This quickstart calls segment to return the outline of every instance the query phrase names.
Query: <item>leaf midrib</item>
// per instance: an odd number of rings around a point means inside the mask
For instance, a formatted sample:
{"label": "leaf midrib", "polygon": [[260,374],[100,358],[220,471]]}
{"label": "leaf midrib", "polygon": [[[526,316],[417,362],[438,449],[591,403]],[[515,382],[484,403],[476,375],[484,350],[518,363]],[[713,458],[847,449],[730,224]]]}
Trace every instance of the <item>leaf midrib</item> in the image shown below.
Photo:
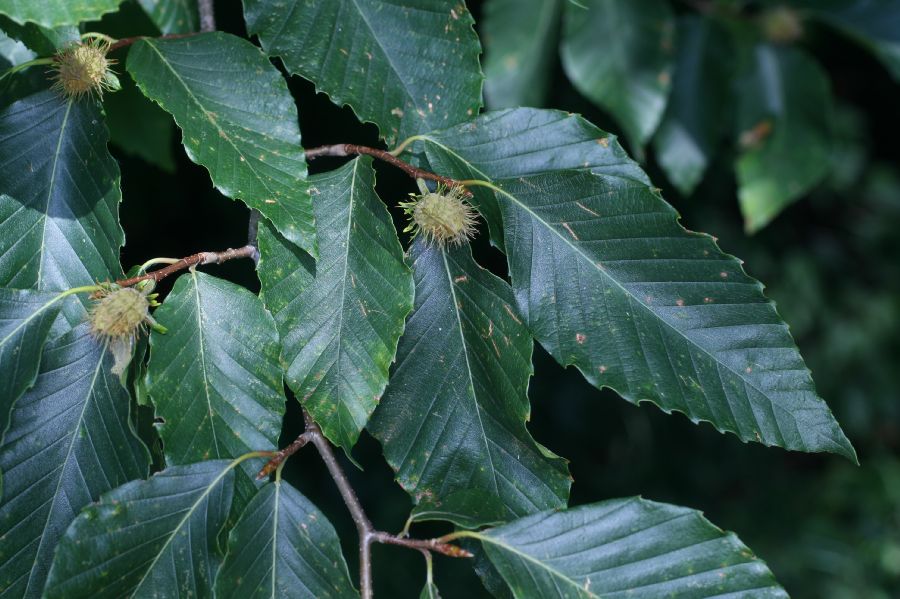
{"label": "leaf midrib", "polygon": [[58,163],[65,131],[68,124],[69,115],[74,101],[70,99],[66,105],[66,111],[60,127],[59,135],[55,152],[53,156],[53,164],[46,198],[44,208],[41,212],[42,216],[40,217],[41,223],[40,257],[36,282],[36,288],[41,289],[44,261],[46,232],[48,224],[48,217],[50,210],[50,204],[54,189]]}
{"label": "leaf midrib", "polygon": [[152,49],[159,57],[161,61],[179,82],[190,98],[200,110],[205,118],[215,129],[219,134],[219,136],[229,144],[242,160],[242,164],[245,164],[254,177],[266,190],[270,194],[275,195],[275,193],[253,167],[251,162],[239,148],[223,128],[219,126],[217,120],[210,118],[209,112],[180,75],[172,66],[171,64],[151,40],[144,39],[143,42]]}
{"label": "leaf midrib", "polygon": [[[72,456],[72,452],[78,438],[78,431],[82,425],[86,411],[98,379],[99,374],[103,366],[108,344],[104,343],[100,350],[99,358],[83,403],[81,411],[71,432],[71,437],[65,458],[62,462],[63,467],[59,471],[59,478],[51,500],[55,505],[55,499],[59,494],[63,483],[65,470]],[[51,505],[42,529],[41,538],[34,556],[39,556],[46,537],[45,532],[54,513],[53,505]],[[30,567],[28,581],[22,597],[28,596],[28,591],[34,577],[36,563]]]}
{"label": "leaf midrib", "polygon": [[[764,391],[751,381],[745,378],[729,365],[721,361],[714,355],[691,339],[664,319],[659,316],[647,305],[624,287],[621,283],[606,272],[596,268],[595,261],[583,253],[579,247],[574,245],[560,232],[543,219],[511,193],[498,187],[500,194],[512,201],[560,239],[577,254],[591,265],[592,270],[599,273],[602,278],[609,281],[621,290],[625,295],[650,314],[654,320],[660,322],[675,333],[689,344],[711,359],[715,364],[723,367],[769,401],[774,407],[774,403]],[[493,179],[477,169],[470,162],[448,147],[425,135],[422,140],[433,143],[454,156],[478,173],[484,176],[487,181],[493,181]]]}
{"label": "leaf midrib", "polygon": [[461,344],[466,366],[466,372],[475,406],[475,412],[484,443],[485,450],[489,463],[494,489],[498,497],[501,496],[490,445],[481,414],[482,409],[476,393],[468,352],[467,343],[463,331],[460,313],[460,309],[449,266],[445,249],[438,249],[442,258],[445,272],[450,289],[453,311],[457,321],[457,325],[460,336]]}
{"label": "leaf midrib", "polygon": [[199,279],[196,272],[191,270],[191,279],[194,290],[194,296],[196,304],[199,351],[199,357],[206,400],[208,408],[207,415],[209,419],[211,435],[216,453],[216,457],[223,457],[219,448],[216,432],[216,428],[214,420],[214,412],[210,392],[208,370],[205,347],[202,308],[199,287]]}
{"label": "leaf midrib", "polygon": [[137,590],[140,589],[150,572],[151,572],[178,532],[190,518],[199,506],[211,492],[214,487],[230,472],[234,464],[233,463],[222,470],[190,507],[185,515],[172,530],[163,546],[159,550],[151,563],[147,568],[141,578],[129,594],[129,597],[134,597]]}

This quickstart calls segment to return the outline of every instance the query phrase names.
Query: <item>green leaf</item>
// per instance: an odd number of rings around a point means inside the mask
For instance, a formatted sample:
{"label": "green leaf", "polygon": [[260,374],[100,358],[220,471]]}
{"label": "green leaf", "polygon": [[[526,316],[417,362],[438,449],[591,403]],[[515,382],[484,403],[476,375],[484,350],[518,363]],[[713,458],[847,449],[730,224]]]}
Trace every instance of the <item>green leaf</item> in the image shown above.
{"label": "green leaf", "polygon": [[[418,143],[423,145],[428,164],[436,172],[459,179],[510,178],[561,169],[588,169],[592,172],[609,177],[631,179],[650,185],[647,176],[615,141],[616,137],[601,130],[581,117],[560,111],[521,108],[487,113],[470,122],[444,130],[423,135]],[[503,248],[503,235],[499,205],[493,193],[483,188],[473,186],[469,189],[475,194],[472,201],[489,225],[492,242]]]}
{"label": "green leaf", "polygon": [[[276,449],[285,405],[281,368],[278,358],[278,335],[275,324],[257,296],[234,284],[193,270],[179,277],[164,303],[154,313],[155,319],[169,331],[165,335],[153,330],[150,337],[151,353],[147,377],[147,389],[161,422],[157,427],[164,446],[166,460],[169,465],[180,465],[213,458],[234,458],[251,451]],[[247,500],[255,489],[252,482],[256,471],[246,462],[242,469],[247,476],[238,476],[238,500]]]}
{"label": "green leaf", "polygon": [[464,489],[439,498],[425,496],[413,509],[409,517],[408,523],[439,520],[451,522],[458,526],[465,528],[477,528],[481,526],[501,524],[507,519],[506,509],[498,505],[493,499],[491,493],[477,489]]}
{"label": "green leaf", "polygon": [[721,252],[711,237],[682,229],[677,214],[652,188],[632,182],[600,178],[587,173],[566,171],[503,181],[503,219],[510,272],[518,307],[533,334],[561,365],[575,364],[594,386],[613,388],[631,402],[651,401],[667,412],[675,410],[685,414],[694,422],[704,420],[745,440],[809,452],[830,451],[855,460],[855,453],[824,401],[816,395],[812,379],[787,329],[758,282],[746,275],[739,260]]}
{"label": "green leaf", "polygon": [[4,382],[0,387],[0,434],[6,427],[7,419],[14,402],[33,384],[38,373],[42,350],[50,332],[51,327],[62,305],[52,302],[56,294],[0,288],[0,373],[3,373]]}
{"label": "green leaf", "polygon": [[414,293],[411,274],[403,261],[403,254],[390,215],[374,191],[375,175],[369,157],[355,159],[340,168],[309,179],[319,228],[320,258],[315,264],[267,227],[260,228],[260,265],[261,294],[280,331],[288,384],[331,441],[350,451],[387,386],[389,365],[393,361],[406,316],[410,312]]}
{"label": "green leaf", "polygon": [[85,323],[45,346],[36,383],[15,404],[0,452],[0,467],[5,475],[5,489],[0,511],[0,595],[20,597],[40,597],[56,547],[66,528],[81,508],[116,486],[147,474],[149,457],[146,449],[136,436],[129,421],[130,398],[116,376],[110,373],[112,358],[90,335]]}
{"label": "green leaf", "polygon": [[139,4],[158,28],[162,34],[175,34],[193,32],[198,30],[199,23],[196,0],[138,0]]}
{"label": "green leaf", "polygon": [[832,112],[832,99],[827,76],[820,66],[802,50],[761,44],[745,50],[743,72],[739,80],[738,123],[739,143],[744,148],[736,164],[741,209],[747,231],[754,232],[765,226],[786,207],[805,194],[828,174],[831,149],[830,123]]}
{"label": "green leaf", "polygon": [[286,482],[276,481],[263,487],[252,500],[229,535],[228,553],[216,579],[216,596],[220,599],[279,599],[359,597],[352,584],[336,532],[325,516],[306,498]]}
{"label": "green leaf", "polygon": [[67,530],[55,556],[46,589],[47,599],[161,597],[195,597],[199,599],[212,597],[213,582],[221,561],[217,537],[225,524],[232,500],[233,472],[227,461],[216,460],[169,468],[145,481],[133,481],[104,494],[98,502],[85,507]]}
{"label": "green leaf", "polygon": [[575,364],[596,387],[610,386],[632,403],[649,400],[666,410],[684,411],[693,421],[710,420],[719,430],[734,432],[743,439],[805,451],[832,451],[856,459],[853,451],[824,402],[816,396],[812,380],[781,318],[762,293],[761,285],[744,273],[738,260],[721,252],[710,237],[685,231],[678,223],[675,211],[646,183],[646,176],[630,161],[618,164],[611,158],[625,155],[612,139],[594,159],[586,152],[591,144],[578,144],[587,163],[611,164],[585,172],[548,172],[569,167],[578,157],[551,153],[552,140],[572,139],[561,132],[587,124],[553,111],[520,109],[486,114],[467,126],[473,135],[464,140],[461,127],[423,137],[428,162],[443,174],[459,178],[479,177],[486,180],[521,177],[503,184],[512,197],[501,194],[492,200],[504,213],[495,221],[504,227],[512,281],[519,309],[536,337],[562,365]]}
{"label": "green leaf", "polygon": [[546,99],[551,75],[553,70],[560,24],[561,0],[492,0],[484,5],[484,14],[482,22],[482,36],[485,47],[485,95],[488,106],[493,109],[520,106],[542,106]]}
{"label": "green leaf", "polygon": [[127,68],[143,93],[172,115],[183,133],[183,144],[190,159],[207,168],[217,189],[230,198],[240,199],[269,219],[286,238],[316,256],[315,224],[306,181],[306,164],[300,141],[297,110],[283,77],[262,53],[248,41],[225,33],[215,32],[178,39],[145,39],[136,43],[129,53]]}
{"label": "green leaf", "polygon": [[35,53],[30,50],[21,42],[9,36],[0,29],[0,59],[2,59],[2,69],[5,70],[11,67],[30,61],[36,57]]}
{"label": "green leaf", "polygon": [[515,597],[569,598],[660,597],[696,598],[716,596],[788,597],[767,567],[734,534],[721,531],[695,510],[636,498],[610,500],[563,511],[536,514],[481,533],[473,533],[482,543],[489,557],[509,585]]}
{"label": "green leaf", "polygon": [[682,194],[689,195],[701,180],[726,129],[729,115],[732,58],[727,33],[712,19],[691,15],[680,18],[678,26],[678,49],[671,96],[654,140],[657,160],[669,179]]}
{"label": "green leaf", "polygon": [[64,25],[77,25],[83,21],[99,20],[103,14],[116,11],[123,0],[0,0],[0,14],[5,15],[21,25],[30,21],[48,29]]}
{"label": "green leaf", "polygon": [[894,78],[900,81],[900,8],[896,3],[889,0],[807,0],[799,4],[805,9],[809,10],[812,16],[843,32],[868,49],[881,60]]}
{"label": "green leaf", "polygon": [[137,156],[167,172],[174,172],[175,168],[172,149],[172,143],[174,128],[171,117],[154,103],[148,100],[137,88],[130,77],[121,77],[122,89],[115,93],[105,94],[104,105],[110,130],[111,142],[129,154]]}
{"label": "green leaf", "polygon": [[287,69],[311,81],[337,104],[349,104],[361,120],[375,123],[388,144],[417,133],[455,124],[477,114],[481,105],[482,76],[479,65],[480,44],[473,28],[474,21],[463,3],[453,0],[399,0],[377,3],[355,0],[244,0],[244,11],[248,32],[257,36],[268,55],[281,57]]}
{"label": "green leaf", "polygon": [[420,594],[420,599],[441,599],[439,591],[437,587],[432,580],[427,580],[425,585],[422,590]]}
{"label": "green leaf", "polygon": [[[118,220],[118,204],[121,197],[118,166],[106,148],[108,136],[99,107],[93,100],[67,101],[55,92],[47,90],[15,102],[0,113],[0,194],[0,214],[0,229],[21,233],[0,237],[0,286],[44,291],[65,289],[117,278],[121,273],[119,250],[125,239]],[[63,311],[72,324],[83,319],[84,309],[78,302],[67,302]]]}
{"label": "green leaf", "polygon": [[48,56],[53,54],[60,48],[79,39],[80,33],[76,26],[66,26],[53,29],[44,28],[32,23],[21,25],[4,16],[0,15],[0,29],[10,37],[20,41],[27,47],[32,50],[40,56]]}
{"label": "green leaf", "polygon": [[582,94],[612,115],[622,127],[632,146],[638,151],[654,132],[664,112],[669,91],[673,59],[674,18],[669,4],[663,0],[584,0],[585,8],[573,3],[566,4],[561,54],[564,69],[573,84]]}
{"label": "green leaf", "polygon": [[370,432],[382,443],[387,462],[397,471],[397,480],[417,503],[423,499],[435,502],[463,489],[480,490],[508,518],[566,505],[570,481],[565,462],[534,441],[524,425],[530,414],[527,392],[533,343],[514,308],[510,286],[474,263],[469,246],[445,250],[427,246],[417,239],[410,251],[416,290],[415,307],[399,345],[397,361],[387,390],[369,425]]}

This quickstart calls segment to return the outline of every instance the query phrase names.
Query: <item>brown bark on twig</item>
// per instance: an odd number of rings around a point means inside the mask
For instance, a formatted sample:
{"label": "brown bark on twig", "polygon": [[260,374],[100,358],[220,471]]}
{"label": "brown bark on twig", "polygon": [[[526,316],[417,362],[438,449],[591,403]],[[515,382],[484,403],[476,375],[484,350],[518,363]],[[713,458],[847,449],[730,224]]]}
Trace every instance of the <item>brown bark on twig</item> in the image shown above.
{"label": "brown bark on twig", "polygon": [[153,280],[157,282],[174,273],[196,265],[217,264],[236,258],[253,257],[258,251],[253,245],[246,245],[240,248],[234,249],[230,248],[221,252],[201,252],[184,258],[175,263],[140,276],[117,280],[116,284],[122,287],[128,287],[145,280]]}
{"label": "brown bark on twig", "polygon": [[374,148],[352,144],[336,144],[313,148],[305,150],[306,160],[312,160],[318,157],[324,156],[343,157],[355,155],[369,155],[401,169],[415,179],[418,178],[435,181],[449,187],[465,187],[459,181],[421,169],[409,164],[386,151]]}

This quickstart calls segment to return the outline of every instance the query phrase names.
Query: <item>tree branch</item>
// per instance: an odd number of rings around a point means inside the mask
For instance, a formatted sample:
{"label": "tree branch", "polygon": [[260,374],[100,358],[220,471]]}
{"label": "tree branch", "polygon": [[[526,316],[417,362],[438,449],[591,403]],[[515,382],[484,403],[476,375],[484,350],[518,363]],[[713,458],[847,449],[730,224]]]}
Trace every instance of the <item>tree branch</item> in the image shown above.
{"label": "tree branch", "polygon": [[213,0],[197,0],[197,4],[200,21],[200,28],[201,32],[210,32],[216,29],[215,17],[214,13]]}
{"label": "tree branch", "polygon": [[173,34],[162,35],[157,37],[149,36],[137,36],[124,38],[117,40],[108,47],[110,52],[121,48],[129,46],[142,39],[175,39],[195,36],[198,34],[192,31],[191,33]]}
{"label": "tree branch", "polygon": [[309,414],[304,409],[303,414],[307,429],[292,443],[275,454],[257,475],[258,480],[263,478],[275,470],[289,457],[310,442],[315,446],[337,487],[358,531],[359,541],[360,576],[360,593],[362,599],[372,599],[372,583],[371,548],[373,543],[397,545],[420,551],[430,556],[430,551],[453,557],[472,557],[471,553],[440,538],[432,539],[412,539],[377,530],[373,527],[337,459],[332,446]]}
{"label": "tree branch", "polygon": [[368,155],[383,161],[401,169],[415,179],[418,178],[435,181],[449,187],[465,187],[460,181],[418,168],[400,159],[386,151],[374,148],[352,144],[336,144],[313,148],[305,150],[307,161],[323,156],[344,157],[354,155]]}
{"label": "tree branch", "polygon": [[255,265],[259,263],[260,256],[258,246],[258,232],[260,213],[257,209],[251,209],[248,224],[248,234],[247,245],[252,246],[255,250],[254,254],[250,256]]}
{"label": "tree branch", "polygon": [[246,245],[236,249],[229,248],[221,252],[201,252],[184,258],[166,267],[139,276],[118,280],[114,282],[121,287],[128,287],[145,280],[152,280],[158,282],[174,273],[196,265],[217,264],[233,259],[252,257],[259,252],[253,245]]}

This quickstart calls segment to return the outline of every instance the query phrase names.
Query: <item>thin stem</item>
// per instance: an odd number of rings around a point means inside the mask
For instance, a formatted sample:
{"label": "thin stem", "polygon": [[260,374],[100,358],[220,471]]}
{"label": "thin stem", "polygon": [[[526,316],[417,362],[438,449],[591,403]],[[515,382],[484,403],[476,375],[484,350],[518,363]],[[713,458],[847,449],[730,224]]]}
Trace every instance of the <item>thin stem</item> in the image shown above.
{"label": "thin stem", "polygon": [[158,258],[153,258],[147,261],[140,266],[138,270],[139,273],[145,273],[147,269],[151,266],[158,264],[174,264],[180,261],[180,259],[176,258],[156,257]]}
{"label": "thin stem", "polygon": [[257,479],[266,477],[274,470],[276,474],[276,480],[280,480],[281,471],[287,459],[301,448],[310,443],[314,445],[332,477],[353,520],[359,537],[360,581],[360,591],[362,599],[372,599],[372,583],[371,546],[375,543],[389,544],[405,547],[423,552],[429,562],[430,572],[430,552],[435,552],[452,557],[472,557],[471,553],[457,546],[449,544],[444,538],[434,539],[410,539],[402,535],[395,535],[374,529],[337,459],[332,446],[310,415],[304,409],[303,414],[307,429],[289,445],[278,452],[267,452],[271,459],[259,472]]}
{"label": "thin stem", "polygon": [[371,552],[372,534],[375,532],[343,470],[340,466],[331,445],[322,433],[319,427],[304,410],[307,432],[311,434],[310,440],[315,446],[337,487],[357,529],[359,538],[360,582],[360,591],[362,599],[371,599],[373,595],[372,584]]}
{"label": "thin stem", "polygon": [[111,45],[117,41],[116,39],[109,36],[105,34],[97,32],[87,32],[82,34],[81,34],[80,38],[82,41],[88,39],[99,39],[104,41]]}
{"label": "thin stem", "polygon": [[251,257],[257,252],[256,248],[250,245],[246,245],[240,248],[234,249],[230,248],[221,252],[202,252],[180,259],[166,267],[146,274],[116,281],[116,284],[122,287],[132,286],[141,281],[150,280],[157,282],[176,272],[198,265],[217,264],[233,259]]}
{"label": "thin stem", "polygon": [[404,140],[392,150],[389,153],[394,156],[398,156],[404,152],[407,147],[416,141],[422,140],[426,139],[426,136],[420,135],[414,135]]}
{"label": "thin stem", "polygon": [[214,13],[213,0],[197,0],[198,11],[200,18],[200,30],[203,32],[210,32],[216,29],[215,17]]}
{"label": "thin stem", "polygon": [[300,435],[289,445],[276,453],[257,474],[257,480],[261,480],[271,474],[273,470],[279,472],[288,458],[310,442],[313,436],[308,430]]}
{"label": "thin stem", "polygon": [[337,144],[313,148],[305,150],[307,161],[323,156],[344,157],[354,155],[368,155],[383,161],[404,171],[414,179],[420,178],[435,181],[449,187],[456,187],[461,185],[459,181],[418,168],[398,158],[390,152],[374,148],[352,144]]}
{"label": "thin stem", "polygon": [[0,80],[8,76],[25,69],[34,66],[53,64],[53,58],[37,58],[32,60],[31,60],[12,67],[3,72],[0,76]]}
{"label": "thin stem", "polygon": [[473,554],[457,546],[449,544],[442,540],[444,538],[428,539],[413,539],[396,536],[386,532],[376,531],[371,533],[371,541],[382,543],[429,551],[433,551],[451,557],[472,557]]}
{"label": "thin stem", "polygon": [[190,33],[174,34],[169,34],[156,37],[148,36],[138,36],[123,38],[116,41],[111,44],[108,51],[111,52],[118,49],[129,46],[143,39],[175,39],[195,36],[199,34],[195,32],[188,32]]}

